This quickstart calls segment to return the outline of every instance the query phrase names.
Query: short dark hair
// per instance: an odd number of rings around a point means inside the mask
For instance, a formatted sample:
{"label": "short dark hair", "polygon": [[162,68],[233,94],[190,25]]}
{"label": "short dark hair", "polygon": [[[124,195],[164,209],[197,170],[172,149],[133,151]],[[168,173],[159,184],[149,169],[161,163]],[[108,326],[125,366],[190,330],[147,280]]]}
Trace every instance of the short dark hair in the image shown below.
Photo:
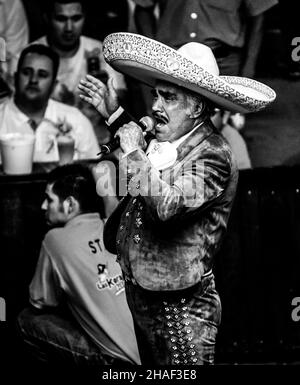
{"label": "short dark hair", "polygon": [[17,73],[19,73],[26,56],[31,53],[35,53],[41,55],[46,56],[50,58],[53,64],[53,80],[54,82],[57,76],[59,65],[59,55],[48,46],[40,44],[30,44],[24,49],[22,51],[19,58],[17,68]]}
{"label": "short dark hair", "polygon": [[81,0],[46,0],[43,5],[44,7],[44,12],[49,15],[53,12],[54,8],[54,6],[56,3],[60,4],[79,3],[80,3],[83,11],[84,13],[86,6],[85,1]]}
{"label": "short dark hair", "polygon": [[84,213],[95,212],[99,211],[99,198],[96,192],[96,184],[91,171],[87,165],[73,163],[61,166],[59,166],[51,171],[48,175],[47,182],[52,185],[52,191],[59,197],[60,203],[70,196],[73,196],[79,203],[81,212]]}

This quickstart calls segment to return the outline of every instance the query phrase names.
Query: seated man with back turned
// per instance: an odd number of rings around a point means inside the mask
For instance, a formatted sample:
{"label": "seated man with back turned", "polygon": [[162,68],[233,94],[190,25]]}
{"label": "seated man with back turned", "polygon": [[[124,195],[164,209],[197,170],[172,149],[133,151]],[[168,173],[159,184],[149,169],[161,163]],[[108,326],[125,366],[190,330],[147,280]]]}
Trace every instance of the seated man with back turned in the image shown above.
{"label": "seated man with back turned", "polygon": [[32,307],[24,310],[18,317],[18,326],[25,345],[36,358],[47,363],[56,363],[75,364],[80,367],[86,365],[102,365],[126,363],[136,364],[140,363],[132,319],[126,300],[123,277],[115,256],[106,251],[102,236],[104,224],[97,211],[98,198],[93,176],[90,169],[78,163],[59,167],[50,172],[42,207],[48,224],[54,227],[46,235],[43,241],[35,273],[30,285],[30,303]]}
{"label": "seated man with back turned", "polygon": [[59,160],[57,144],[57,134],[62,133],[69,132],[75,141],[75,150],[74,159],[79,159],[96,158],[99,148],[93,128],[90,122],[77,108],[61,103],[50,98],[55,83],[59,62],[57,54],[48,47],[43,45],[30,45],[22,51],[19,59],[17,71],[15,75],[15,95],[11,98],[7,98],[0,106],[0,134],[11,133],[30,133],[35,135],[35,141],[34,162],[51,162]]}

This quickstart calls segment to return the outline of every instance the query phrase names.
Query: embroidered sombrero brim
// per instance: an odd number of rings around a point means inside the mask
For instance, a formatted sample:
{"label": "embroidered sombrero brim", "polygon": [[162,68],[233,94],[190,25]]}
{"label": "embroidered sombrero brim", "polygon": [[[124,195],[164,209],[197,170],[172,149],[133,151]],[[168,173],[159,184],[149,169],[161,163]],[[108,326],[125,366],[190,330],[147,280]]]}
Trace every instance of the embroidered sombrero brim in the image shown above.
{"label": "embroidered sombrero brim", "polygon": [[105,60],[116,70],[122,73],[132,77],[153,87],[155,87],[157,80],[163,80],[177,85],[204,96],[211,100],[217,105],[223,108],[234,111],[244,113],[259,111],[263,109],[276,99],[276,94],[273,89],[260,82],[248,78],[231,76],[218,76],[213,74],[172,48],[166,45],[138,34],[126,33],[114,33],[107,36],[103,43],[103,51]]}

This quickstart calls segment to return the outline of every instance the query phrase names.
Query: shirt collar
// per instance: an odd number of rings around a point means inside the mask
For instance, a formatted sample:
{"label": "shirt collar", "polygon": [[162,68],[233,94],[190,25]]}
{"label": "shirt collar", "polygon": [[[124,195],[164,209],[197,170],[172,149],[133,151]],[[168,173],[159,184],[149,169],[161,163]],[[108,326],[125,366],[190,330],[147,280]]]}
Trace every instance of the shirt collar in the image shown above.
{"label": "shirt collar", "polygon": [[65,227],[73,226],[80,223],[88,221],[86,222],[88,222],[101,219],[100,218],[100,214],[96,212],[92,212],[90,213],[86,213],[80,214],[74,217],[65,224]]}
{"label": "shirt collar", "polygon": [[[27,122],[31,119],[17,107],[13,98],[12,97],[9,101],[9,106],[12,114],[16,115],[21,122],[23,123]],[[51,110],[53,110],[53,103],[51,99],[49,99],[47,105],[44,116],[44,119],[52,120],[51,117],[52,117]]]}
{"label": "shirt collar", "polygon": [[200,123],[193,128],[193,129],[183,136],[171,143],[175,148],[178,148],[180,144],[184,142],[191,134],[203,124],[203,122]]}
{"label": "shirt collar", "polygon": [[19,120],[23,123],[28,122],[29,118],[29,117],[20,110],[15,103],[14,99],[12,97],[9,101],[9,105],[11,112],[11,114],[17,116]]}
{"label": "shirt collar", "polygon": [[[189,132],[178,139],[169,143],[171,144],[173,148],[177,149],[180,145],[182,143],[191,135],[200,127],[201,127],[204,122],[204,121],[197,125],[190,131]],[[157,139],[152,139],[152,140],[149,144],[147,151],[148,149],[149,151],[150,144],[152,141],[152,145],[155,143],[160,143],[162,144],[167,142],[158,142]]]}

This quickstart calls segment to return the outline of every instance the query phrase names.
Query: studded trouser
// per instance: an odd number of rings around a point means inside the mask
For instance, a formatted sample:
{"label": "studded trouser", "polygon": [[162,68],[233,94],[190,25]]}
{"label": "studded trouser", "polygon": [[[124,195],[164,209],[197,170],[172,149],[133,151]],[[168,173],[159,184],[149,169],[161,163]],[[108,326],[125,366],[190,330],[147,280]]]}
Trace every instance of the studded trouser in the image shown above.
{"label": "studded trouser", "polygon": [[215,345],[217,330],[221,317],[221,306],[219,296],[215,289],[214,277],[212,273],[202,278],[201,282],[193,287],[185,290],[168,293],[162,292],[156,293],[145,290],[130,281],[126,281],[126,291],[128,303],[132,313],[135,325],[136,333],[142,364],[153,365],[192,365],[213,364],[214,360]]}

